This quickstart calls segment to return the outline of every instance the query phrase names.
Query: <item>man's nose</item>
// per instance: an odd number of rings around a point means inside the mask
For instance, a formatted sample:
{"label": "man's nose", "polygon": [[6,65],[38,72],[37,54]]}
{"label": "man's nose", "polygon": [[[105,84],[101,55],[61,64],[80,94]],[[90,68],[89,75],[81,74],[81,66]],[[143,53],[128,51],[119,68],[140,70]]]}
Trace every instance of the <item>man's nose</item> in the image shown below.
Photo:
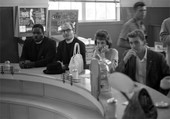
{"label": "man's nose", "polygon": [[101,47],[102,47],[102,44],[98,43],[98,46]]}
{"label": "man's nose", "polygon": [[36,36],[39,35],[35,33],[32,35]]}
{"label": "man's nose", "polygon": [[131,48],[135,48],[136,46],[133,42],[131,45]]}
{"label": "man's nose", "polygon": [[39,36],[36,34],[34,34],[34,38],[37,38]]}

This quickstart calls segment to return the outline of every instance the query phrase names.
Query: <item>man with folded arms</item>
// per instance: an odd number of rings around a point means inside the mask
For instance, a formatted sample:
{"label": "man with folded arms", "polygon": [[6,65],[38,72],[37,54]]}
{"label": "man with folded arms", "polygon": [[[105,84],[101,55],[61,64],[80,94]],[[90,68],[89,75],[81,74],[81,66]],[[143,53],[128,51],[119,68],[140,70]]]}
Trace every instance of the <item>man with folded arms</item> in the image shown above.
{"label": "man with folded arms", "polygon": [[146,43],[145,36],[143,32],[143,31],[137,29],[128,34],[128,35],[129,42],[131,49],[126,52],[123,59],[118,66],[118,67],[116,70],[126,74],[127,75],[133,80],[148,86],[152,88],[165,94],[167,94],[168,91],[160,88],[160,80],[167,76],[170,76],[170,68],[167,63],[163,54],[153,51],[146,47]]}

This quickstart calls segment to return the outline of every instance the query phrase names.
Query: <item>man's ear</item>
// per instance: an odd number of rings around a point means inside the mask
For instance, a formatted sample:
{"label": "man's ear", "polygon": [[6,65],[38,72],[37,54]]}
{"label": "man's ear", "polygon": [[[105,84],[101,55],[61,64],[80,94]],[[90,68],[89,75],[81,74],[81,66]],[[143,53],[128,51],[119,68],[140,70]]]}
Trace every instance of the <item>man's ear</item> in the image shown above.
{"label": "man's ear", "polygon": [[76,33],[75,28],[72,28],[73,33],[75,34]]}
{"label": "man's ear", "polygon": [[143,43],[143,45],[146,45],[146,40],[144,40]]}

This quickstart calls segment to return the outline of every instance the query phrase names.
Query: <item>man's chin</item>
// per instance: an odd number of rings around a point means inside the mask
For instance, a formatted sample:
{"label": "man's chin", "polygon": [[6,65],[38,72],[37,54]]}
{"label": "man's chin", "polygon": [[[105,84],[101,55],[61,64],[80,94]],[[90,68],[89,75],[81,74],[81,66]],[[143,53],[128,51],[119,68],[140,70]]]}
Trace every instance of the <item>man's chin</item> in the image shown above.
{"label": "man's chin", "polygon": [[68,38],[64,38],[67,40],[65,41],[70,41],[72,39]]}
{"label": "man's chin", "polygon": [[34,39],[35,42],[38,43],[42,41],[41,39]]}

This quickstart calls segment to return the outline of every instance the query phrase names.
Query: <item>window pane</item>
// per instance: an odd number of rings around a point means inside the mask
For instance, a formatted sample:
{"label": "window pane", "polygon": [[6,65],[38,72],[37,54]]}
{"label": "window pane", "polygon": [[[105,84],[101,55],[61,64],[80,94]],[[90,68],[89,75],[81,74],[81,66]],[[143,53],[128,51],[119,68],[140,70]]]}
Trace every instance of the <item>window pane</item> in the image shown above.
{"label": "window pane", "polygon": [[48,10],[54,10],[58,9],[58,2],[49,2],[49,5]]}
{"label": "window pane", "polygon": [[107,3],[107,13],[106,11],[107,15],[107,19],[110,20],[116,19],[116,12],[115,14],[116,10],[115,5],[114,3]]}
{"label": "window pane", "polygon": [[82,3],[80,2],[71,2],[71,9],[74,10],[78,10],[78,20],[82,20]]}
{"label": "window pane", "polygon": [[[78,20],[81,21],[100,21],[115,20],[119,21],[120,19],[120,3],[106,2],[107,3],[103,2],[71,2],[67,1],[69,2],[49,2],[49,10],[70,10],[70,9],[74,10],[78,10]],[[121,0],[113,0],[118,2]]]}
{"label": "window pane", "polygon": [[74,10],[78,10],[78,18],[79,16],[78,20],[82,20],[82,3],[80,2],[49,2],[49,10],[71,10],[69,9]]}
{"label": "window pane", "polygon": [[96,15],[96,20],[102,20],[106,19],[106,4],[104,3],[96,3],[96,11],[95,9]]}
{"label": "window pane", "polygon": [[86,3],[85,7],[86,7],[85,11],[87,12],[85,12],[86,20],[95,20],[95,15],[96,17],[95,12],[95,3]]}
{"label": "window pane", "polygon": [[64,10],[69,10],[71,8],[70,3],[71,2],[59,2],[59,9],[61,10],[66,9]]}
{"label": "window pane", "polygon": [[117,12],[117,21],[120,21],[120,3],[118,3],[116,4]]}
{"label": "window pane", "polygon": [[116,9],[116,4],[114,3],[86,3],[86,20],[97,20],[95,21],[102,20],[116,20],[116,14],[117,16]]}

